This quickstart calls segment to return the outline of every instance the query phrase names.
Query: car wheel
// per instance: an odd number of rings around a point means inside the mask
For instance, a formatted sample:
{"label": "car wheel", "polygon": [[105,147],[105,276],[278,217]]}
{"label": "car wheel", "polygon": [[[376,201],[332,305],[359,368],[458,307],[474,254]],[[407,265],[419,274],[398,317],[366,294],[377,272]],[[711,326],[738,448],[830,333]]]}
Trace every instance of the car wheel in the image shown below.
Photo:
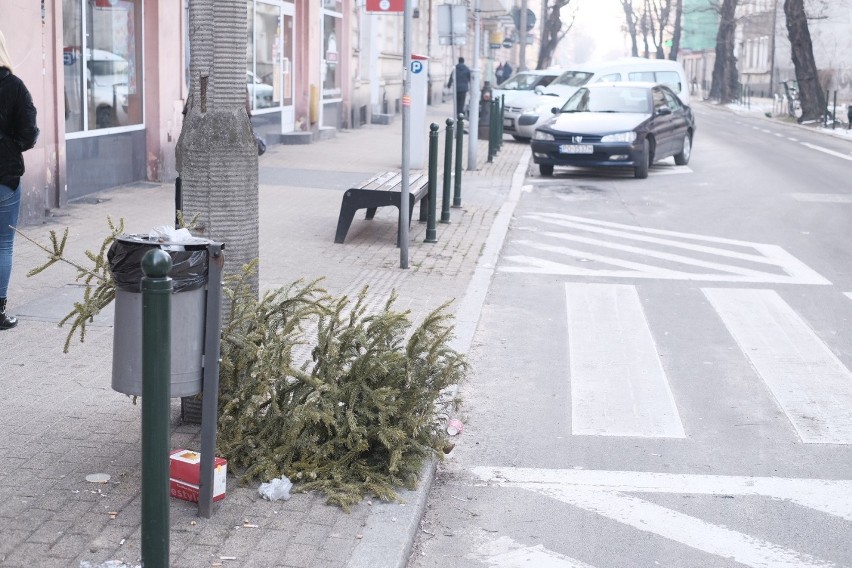
{"label": "car wheel", "polygon": [[682,151],[674,156],[675,163],[680,166],[684,166],[688,164],[691,154],[691,150],[692,146],[691,141],[691,136],[688,131],[684,136]]}
{"label": "car wheel", "polygon": [[516,135],[512,135],[515,140],[521,142],[529,142],[530,140],[530,138],[525,137]]}
{"label": "car wheel", "polygon": [[650,145],[647,139],[643,141],[643,149],[638,163],[634,168],[634,175],[636,179],[646,179],[648,176],[650,164]]}
{"label": "car wheel", "polygon": [[539,171],[542,176],[549,177],[553,175],[554,170],[554,166],[551,164],[539,164]]}

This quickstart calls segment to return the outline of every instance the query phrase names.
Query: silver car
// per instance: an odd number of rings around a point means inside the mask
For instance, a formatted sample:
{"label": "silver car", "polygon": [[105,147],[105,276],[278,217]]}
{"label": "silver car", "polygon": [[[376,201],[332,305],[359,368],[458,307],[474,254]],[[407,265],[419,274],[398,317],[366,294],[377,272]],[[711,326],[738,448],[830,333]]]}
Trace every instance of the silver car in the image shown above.
{"label": "silver car", "polygon": [[546,88],[538,87],[532,92],[506,99],[504,114],[504,132],[511,135],[517,140],[527,141],[533,137],[536,128],[544,124],[551,116],[550,110],[554,107],[561,107],[576,90],[590,80],[593,75],[591,71],[584,71],[570,70],[563,73],[549,84]]}

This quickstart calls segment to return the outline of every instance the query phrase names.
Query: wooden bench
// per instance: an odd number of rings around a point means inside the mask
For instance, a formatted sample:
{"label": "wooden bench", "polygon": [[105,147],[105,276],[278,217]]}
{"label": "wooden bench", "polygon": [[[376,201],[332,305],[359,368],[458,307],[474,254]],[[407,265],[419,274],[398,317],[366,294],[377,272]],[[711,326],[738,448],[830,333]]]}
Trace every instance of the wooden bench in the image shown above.
{"label": "wooden bench", "polygon": [[[372,220],[378,207],[389,206],[395,206],[399,211],[401,202],[402,176],[401,172],[382,172],[357,187],[348,189],[343,195],[334,243],[343,243],[356,213],[360,209],[366,209],[366,220]],[[420,221],[426,221],[428,210],[428,176],[418,173],[409,175],[409,223],[416,202],[420,201]]]}

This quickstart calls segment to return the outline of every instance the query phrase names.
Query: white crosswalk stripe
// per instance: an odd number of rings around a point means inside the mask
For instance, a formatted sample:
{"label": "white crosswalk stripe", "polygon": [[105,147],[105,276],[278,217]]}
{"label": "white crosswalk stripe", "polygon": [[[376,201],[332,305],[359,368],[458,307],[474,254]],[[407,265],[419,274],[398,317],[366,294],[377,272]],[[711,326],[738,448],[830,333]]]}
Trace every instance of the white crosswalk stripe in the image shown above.
{"label": "white crosswalk stripe", "polygon": [[804,443],[852,444],[852,374],[798,314],[774,291],[745,289],[703,289],[704,293],[742,350],[771,391]]}
{"label": "white crosswalk stripe", "polygon": [[[521,218],[527,223],[520,230],[529,230],[530,238],[516,240],[512,244],[527,254],[507,254],[498,270],[507,273],[549,274],[571,276],[593,276],[617,278],[676,280],[719,282],[769,283],[827,285],[831,283],[779,246],[682,232],[647,228],[569,215],[549,213],[532,213]],[[542,224],[555,230],[540,231]]]}
{"label": "white crosswalk stripe", "polygon": [[566,299],[570,361],[572,416],[572,433],[576,435],[594,435],[685,438],[684,430],[660,359],[635,287],[626,285],[592,284],[566,284]]}
{"label": "white crosswalk stripe", "polygon": [[[685,438],[686,434],[671,387],[636,287],[632,285],[565,283],[565,291],[572,427],[572,435]],[[764,381],[768,388],[767,401],[781,408],[800,440],[808,444],[852,444],[852,374],[810,327],[776,292],[769,290],[701,288],[718,317],[754,370],[753,381]]]}

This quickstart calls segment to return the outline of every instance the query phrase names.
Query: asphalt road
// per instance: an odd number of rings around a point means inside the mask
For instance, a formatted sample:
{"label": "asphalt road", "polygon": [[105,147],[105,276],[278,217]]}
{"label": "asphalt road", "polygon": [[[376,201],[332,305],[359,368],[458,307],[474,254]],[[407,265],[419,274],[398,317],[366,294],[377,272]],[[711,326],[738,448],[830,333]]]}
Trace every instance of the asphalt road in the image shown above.
{"label": "asphalt road", "polygon": [[679,568],[852,566],[852,221],[852,144],[760,118],[700,106],[692,160],[686,168],[667,163],[653,167],[648,180],[633,180],[631,171],[602,173],[557,168],[554,178],[529,177],[501,254],[471,350],[472,372],[462,389],[465,429],[449,459],[439,467],[409,567],[594,568],[665,566]]}

